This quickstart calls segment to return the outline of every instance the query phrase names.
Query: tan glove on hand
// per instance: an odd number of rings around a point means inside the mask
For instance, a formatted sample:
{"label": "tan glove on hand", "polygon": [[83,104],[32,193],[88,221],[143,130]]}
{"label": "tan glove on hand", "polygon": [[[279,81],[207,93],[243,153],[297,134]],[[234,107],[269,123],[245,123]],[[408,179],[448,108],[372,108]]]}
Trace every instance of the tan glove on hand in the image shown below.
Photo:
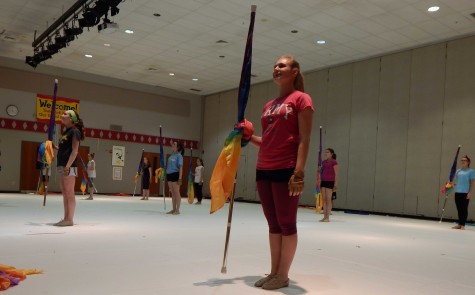
{"label": "tan glove on hand", "polygon": [[302,171],[294,171],[294,173],[291,177],[288,183],[288,187],[290,195],[291,196],[298,196],[303,192],[304,186],[304,172]]}

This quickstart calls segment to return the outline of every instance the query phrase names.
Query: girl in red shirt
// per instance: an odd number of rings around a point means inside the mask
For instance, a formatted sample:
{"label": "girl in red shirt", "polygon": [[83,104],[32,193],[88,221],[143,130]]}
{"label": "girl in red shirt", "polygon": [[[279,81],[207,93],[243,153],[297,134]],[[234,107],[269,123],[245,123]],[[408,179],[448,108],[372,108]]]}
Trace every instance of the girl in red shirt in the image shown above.
{"label": "girl in red shirt", "polygon": [[298,205],[298,197],[303,192],[304,176],[304,169],[308,154],[313,114],[314,110],[310,96],[304,92],[303,78],[299,64],[292,56],[286,55],[279,58],[274,65],[273,75],[274,81],[279,87],[279,96],[265,105],[261,116],[262,132],[262,137],[251,135],[250,142],[259,147],[256,174],[257,187],[263,210],[269,226],[269,239],[271,254],[271,267],[270,274],[256,282],[254,286],[269,290],[278,289],[289,285],[288,273],[297,248],[297,235],[296,220]]}

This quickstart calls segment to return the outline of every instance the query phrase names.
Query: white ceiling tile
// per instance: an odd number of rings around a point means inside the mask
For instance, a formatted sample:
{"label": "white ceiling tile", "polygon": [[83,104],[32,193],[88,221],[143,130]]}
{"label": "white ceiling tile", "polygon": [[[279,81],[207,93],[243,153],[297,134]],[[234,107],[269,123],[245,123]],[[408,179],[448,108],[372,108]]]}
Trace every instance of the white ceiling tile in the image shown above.
{"label": "white ceiling tile", "polygon": [[[475,0],[297,0],[291,3],[287,0],[258,0],[254,1],[230,0],[130,0],[119,3],[120,13],[112,19],[119,24],[120,30],[112,34],[99,34],[96,27],[87,30],[52,58],[37,67],[47,68],[51,66],[64,72],[73,71],[76,78],[78,71],[86,76],[90,73],[144,84],[166,86],[189,94],[191,86],[202,89],[201,95],[238,87],[250,15],[250,4],[258,3],[254,35],[253,74],[259,75],[251,82],[270,80],[273,64],[280,55],[288,53],[296,55],[301,62],[306,63],[301,67],[306,71],[410,48],[465,36],[475,35],[475,20],[469,14],[475,12]],[[33,54],[32,42],[34,30],[38,29],[38,36],[76,1],[26,0],[2,0],[2,8],[0,12],[0,59],[7,59],[17,62],[19,68],[25,67],[24,56]],[[435,3],[442,8],[436,13],[428,13],[427,8]],[[134,29],[136,33],[129,36],[122,31],[126,28]],[[200,76],[199,84],[190,82],[190,76]],[[327,44],[318,46],[314,43],[318,39],[325,39]],[[170,79],[168,72],[177,71],[176,79]],[[84,57],[86,52],[95,55],[91,60]],[[226,40],[228,44],[218,44],[217,40]],[[111,47],[105,47],[103,43],[110,43]],[[161,13],[158,18],[152,13]],[[295,35],[290,30],[299,30]]]}

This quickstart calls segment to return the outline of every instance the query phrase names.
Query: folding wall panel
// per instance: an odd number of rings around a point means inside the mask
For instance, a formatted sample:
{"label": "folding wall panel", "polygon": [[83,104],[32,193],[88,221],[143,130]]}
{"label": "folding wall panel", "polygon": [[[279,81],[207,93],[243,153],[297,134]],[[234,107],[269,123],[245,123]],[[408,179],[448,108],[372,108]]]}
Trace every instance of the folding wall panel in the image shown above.
{"label": "folding wall panel", "polygon": [[378,212],[386,212],[397,213],[403,211],[403,204],[405,188],[407,137],[407,133],[409,109],[411,52],[407,51],[390,55],[382,57],[381,62],[380,91],[379,102],[378,125],[376,159],[374,210]]}
{"label": "folding wall panel", "polygon": [[444,43],[432,46],[412,50],[411,83],[409,114],[406,173],[403,213],[412,215],[437,216],[438,204],[440,193],[439,179],[440,175],[440,163],[444,96],[445,82],[445,63],[446,47]]}
{"label": "folding wall panel", "polygon": [[349,146],[348,167],[347,176],[348,190],[346,202],[343,208],[373,211],[373,203],[376,160],[376,148],[378,113],[378,107],[380,76],[380,58],[376,58],[360,62],[354,64],[353,73],[352,98],[351,107],[351,124]]}

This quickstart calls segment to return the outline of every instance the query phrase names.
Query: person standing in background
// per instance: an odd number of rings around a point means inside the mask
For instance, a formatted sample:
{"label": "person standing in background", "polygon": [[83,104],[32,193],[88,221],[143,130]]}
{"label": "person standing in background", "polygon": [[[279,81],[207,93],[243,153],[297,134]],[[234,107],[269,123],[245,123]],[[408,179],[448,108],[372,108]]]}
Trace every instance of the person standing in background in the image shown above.
{"label": "person standing in background", "polygon": [[458,214],[458,224],[452,228],[464,230],[466,221],[468,216],[468,207],[471,196],[474,188],[475,176],[474,170],[470,168],[471,159],[466,155],[461,158],[461,162],[462,168],[456,171],[455,188],[455,201]]}
{"label": "person standing in background", "polygon": [[94,159],[95,155],[95,153],[91,153],[87,155],[89,156],[88,157],[87,171],[88,177],[88,185],[90,196],[85,200],[93,200],[94,190],[94,181],[96,177],[96,167]]}
{"label": "person standing in background", "polygon": [[142,198],[139,200],[149,200],[150,191],[149,189],[152,177],[152,169],[147,157],[144,157],[143,161],[142,174]]}
{"label": "person standing in background", "polygon": [[180,187],[182,183],[183,165],[183,158],[184,150],[183,146],[181,142],[174,142],[172,146],[173,153],[168,159],[166,167],[166,176],[171,194],[172,194],[172,209],[167,214],[179,215],[180,213],[181,198],[180,191]]}
{"label": "person standing in background", "polygon": [[194,176],[194,184],[193,182],[195,194],[196,192],[197,201],[194,205],[200,205],[203,197],[202,193],[204,169],[203,162],[201,158],[199,158],[198,157],[196,166],[195,171],[193,174]]}
{"label": "person standing in background", "polygon": [[337,191],[338,177],[338,163],[336,160],[336,154],[332,148],[328,148],[326,151],[326,159],[322,162],[321,185],[322,194],[323,202],[323,207],[324,217],[319,222],[329,222],[329,217],[331,213],[332,207],[332,193]]}

